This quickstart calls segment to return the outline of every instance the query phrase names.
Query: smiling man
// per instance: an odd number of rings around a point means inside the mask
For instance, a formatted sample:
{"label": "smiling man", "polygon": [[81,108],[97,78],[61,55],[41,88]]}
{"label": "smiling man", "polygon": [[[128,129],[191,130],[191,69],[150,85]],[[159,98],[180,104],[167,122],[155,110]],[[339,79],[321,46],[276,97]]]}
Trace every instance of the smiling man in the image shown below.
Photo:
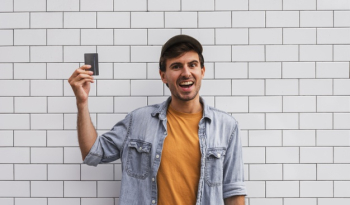
{"label": "smiling man", "polygon": [[159,71],[162,81],[170,88],[171,96],[165,102],[137,109],[128,114],[125,119],[115,124],[110,131],[98,136],[90,120],[87,102],[90,82],[93,82],[91,74],[84,70],[90,66],[82,66],[75,71],[69,80],[77,99],[78,113],[78,137],[84,163],[95,166],[101,163],[107,163],[120,158],[122,162],[122,179],[119,204],[124,205],[138,205],[149,204],[172,205],[243,205],[246,192],[243,173],[242,151],[238,125],[237,121],[229,114],[211,107],[198,95],[205,72],[204,59],[202,55],[203,48],[197,40],[187,35],[178,35],[168,40],[162,47],[159,65]]}

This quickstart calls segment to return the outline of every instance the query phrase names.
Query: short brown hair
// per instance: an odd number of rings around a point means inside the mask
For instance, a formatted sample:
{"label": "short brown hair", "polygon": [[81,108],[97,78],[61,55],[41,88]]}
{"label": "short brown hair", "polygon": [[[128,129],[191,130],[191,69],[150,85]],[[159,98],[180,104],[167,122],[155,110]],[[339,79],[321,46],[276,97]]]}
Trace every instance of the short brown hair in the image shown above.
{"label": "short brown hair", "polygon": [[201,52],[197,49],[191,44],[186,42],[182,42],[173,45],[166,50],[161,57],[159,63],[159,69],[164,72],[166,71],[166,60],[168,59],[175,58],[179,56],[180,56],[186,52],[190,51],[194,51],[198,53],[200,64],[202,69],[204,66],[204,58]]}

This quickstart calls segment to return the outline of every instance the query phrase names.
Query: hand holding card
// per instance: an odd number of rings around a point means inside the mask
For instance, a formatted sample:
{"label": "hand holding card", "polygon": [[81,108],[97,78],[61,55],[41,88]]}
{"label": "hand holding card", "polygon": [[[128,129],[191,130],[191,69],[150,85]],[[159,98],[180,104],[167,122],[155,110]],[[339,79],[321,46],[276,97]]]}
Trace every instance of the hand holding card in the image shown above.
{"label": "hand holding card", "polygon": [[91,68],[86,70],[88,70],[93,71],[93,75],[99,75],[98,57],[98,53],[85,53],[84,55],[84,59],[85,65],[91,65]]}

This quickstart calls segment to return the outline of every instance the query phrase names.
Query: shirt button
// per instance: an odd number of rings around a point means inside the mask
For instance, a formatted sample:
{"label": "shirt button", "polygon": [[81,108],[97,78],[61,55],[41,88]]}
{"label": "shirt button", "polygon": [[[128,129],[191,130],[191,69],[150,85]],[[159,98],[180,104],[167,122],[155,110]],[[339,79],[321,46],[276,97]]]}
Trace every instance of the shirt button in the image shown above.
{"label": "shirt button", "polygon": [[164,132],[164,135],[168,134],[166,133],[168,132]]}
{"label": "shirt button", "polygon": [[152,200],[152,203],[155,204],[155,200]]}
{"label": "shirt button", "polygon": [[142,148],[143,147],[138,148],[141,150]]}
{"label": "shirt button", "polygon": [[155,181],[154,177],[153,179],[152,177],[152,181]]}
{"label": "shirt button", "polygon": [[159,155],[157,153],[156,158],[159,158]]}
{"label": "shirt button", "polygon": [[221,154],[218,154],[218,158],[222,157],[221,156]]}

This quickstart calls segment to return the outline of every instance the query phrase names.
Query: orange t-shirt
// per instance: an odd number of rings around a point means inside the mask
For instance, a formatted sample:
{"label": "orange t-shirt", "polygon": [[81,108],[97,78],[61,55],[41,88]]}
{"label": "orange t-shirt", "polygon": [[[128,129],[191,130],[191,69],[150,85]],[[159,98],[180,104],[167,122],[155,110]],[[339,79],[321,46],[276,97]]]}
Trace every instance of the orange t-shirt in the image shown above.
{"label": "orange t-shirt", "polygon": [[200,161],[201,155],[198,134],[198,126],[199,122],[202,117],[202,111],[197,113],[190,114],[186,113],[182,113],[175,110],[169,105],[167,115],[167,130],[168,134],[165,139],[162,152],[161,161],[157,177],[158,193],[158,205],[191,205],[196,203],[197,194],[200,175]]}

